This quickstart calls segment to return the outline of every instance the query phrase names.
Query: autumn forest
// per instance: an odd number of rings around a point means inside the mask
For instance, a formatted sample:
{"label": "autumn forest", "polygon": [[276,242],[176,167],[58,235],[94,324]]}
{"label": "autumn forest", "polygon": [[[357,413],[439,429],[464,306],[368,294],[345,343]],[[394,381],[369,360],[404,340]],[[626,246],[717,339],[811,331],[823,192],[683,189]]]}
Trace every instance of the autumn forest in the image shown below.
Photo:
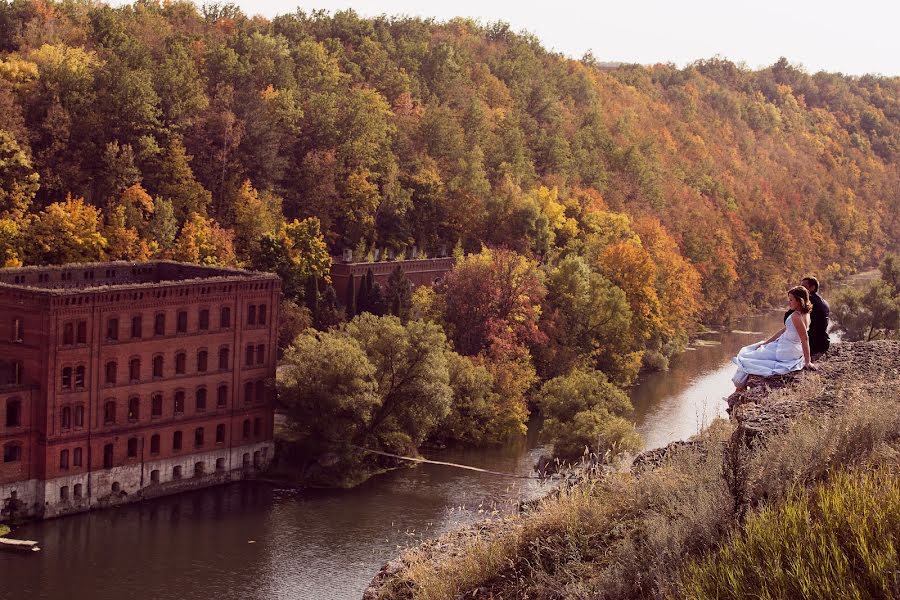
{"label": "autumn forest", "polygon": [[[589,55],[577,60],[547,51],[537,39],[500,23],[360,17],[353,12],[285,14],[270,20],[245,15],[232,5],[143,1],[117,8],[86,0],[0,2],[0,266],[162,258],[278,271],[285,280],[286,363],[319,367],[297,370],[282,389],[289,404],[292,390],[321,389],[331,370],[344,369],[346,398],[297,396],[294,408],[308,423],[296,435],[319,448],[374,439],[384,448],[407,452],[436,437],[479,443],[522,429],[530,407],[540,407],[560,455],[575,455],[597,435],[633,447],[624,392],[641,368],[661,368],[700,322],[719,323],[780,299],[786,285],[811,272],[826,281],[870,267],[900,245],[900,78],[807,72],[785,60],[755,71],[716,57],[687,66],[607,65]],[[399,275],[386,290],[369,290],[369,310],[355,319],[327,285],[331,257],[350,249],[359,260],[390,252],[408,256],[413,247],[427,255],[456,253],[457,267],[437,289],[411,291]],[[399,349],[408,354],[409,389],[384,389],[378,371]]]}

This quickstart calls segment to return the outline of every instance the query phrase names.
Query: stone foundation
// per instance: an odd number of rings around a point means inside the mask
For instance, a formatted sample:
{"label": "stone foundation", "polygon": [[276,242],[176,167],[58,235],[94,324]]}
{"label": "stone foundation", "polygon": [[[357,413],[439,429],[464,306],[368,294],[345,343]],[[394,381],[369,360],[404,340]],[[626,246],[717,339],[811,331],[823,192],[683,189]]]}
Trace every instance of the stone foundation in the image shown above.
{"label": "stone foundation", "polygon": [[262,442],[231,448],[225,448],[160,460],[150,460],[135,464],[52,479],[47,481],[31,480],[0,486],[0,522],[28,518],[48,518],[109,507],[221,484],[254,476],[267,468],[274,454],[273,442]]}

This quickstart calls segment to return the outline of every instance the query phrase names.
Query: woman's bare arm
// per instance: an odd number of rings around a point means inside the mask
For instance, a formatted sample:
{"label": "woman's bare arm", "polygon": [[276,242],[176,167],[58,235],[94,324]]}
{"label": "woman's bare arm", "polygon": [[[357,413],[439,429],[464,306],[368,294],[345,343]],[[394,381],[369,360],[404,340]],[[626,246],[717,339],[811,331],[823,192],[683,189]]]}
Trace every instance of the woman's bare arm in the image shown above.
{"label": "woman's bare arm", "polygon": [[812,364],[808,336],[805,322],[800,315],[801,314],[795,312],[791,316],[792,322],[798,333],[802,346],[804,358],[804,366],[809,368]]}

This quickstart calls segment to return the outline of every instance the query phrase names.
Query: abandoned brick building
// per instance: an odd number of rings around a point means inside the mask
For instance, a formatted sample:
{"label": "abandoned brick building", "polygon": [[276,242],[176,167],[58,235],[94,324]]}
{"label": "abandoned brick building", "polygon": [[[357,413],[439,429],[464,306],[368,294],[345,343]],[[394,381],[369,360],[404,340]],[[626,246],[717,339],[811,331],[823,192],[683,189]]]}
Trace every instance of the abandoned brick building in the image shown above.
{"label": "abandoned brick building", "polygon": [[345,303],[348,293],[348,288],[352,283],[358,292],[369,270],[373,271],[373,281],[386,288],[392,272],[399,266],[415,288],[422,285],[431,286],[453,269],[457,259],[451,257],[381,261],[375,262],[354,262],[350,259],[345,259],[341,257],[333,257],[333,262],[330,272],[330,276],[339,302]]}
{"label": "abandoned brick building", "polygon": [[145,263],[116,262],[0,270],[0,520],[24,516],[49,517],[218,483],[243,477],[265,466],[273,456],[273,384],[276,366],[277,313],[281,282],[276,275],[158,261]]}

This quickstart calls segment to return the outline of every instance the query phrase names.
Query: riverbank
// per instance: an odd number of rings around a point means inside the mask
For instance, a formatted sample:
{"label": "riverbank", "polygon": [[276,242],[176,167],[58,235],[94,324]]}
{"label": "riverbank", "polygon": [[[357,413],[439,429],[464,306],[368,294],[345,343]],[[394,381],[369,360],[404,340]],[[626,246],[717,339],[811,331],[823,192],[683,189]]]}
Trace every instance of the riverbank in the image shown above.
{"label": "riverbank", "polygon": [[794,486],[810,486],[826,479],[836,469],[862,469],[877,463],[898,464],[900,419],[900,341],[838,344],[820,364],[822,370],[767,380],[752,378],[748,390],[738,397],[731,421],[718,420],[693,440],[641,454],[632,467],[613,474],[599,474],[538,504],[533,510],[496,522],[455,531],[409,551],[385,566],[365,594],[365,599],[440,598],[479,598],[678,597],[681,572],[688,559],[699,558],[719,547],[750,513],[782,500]]}

